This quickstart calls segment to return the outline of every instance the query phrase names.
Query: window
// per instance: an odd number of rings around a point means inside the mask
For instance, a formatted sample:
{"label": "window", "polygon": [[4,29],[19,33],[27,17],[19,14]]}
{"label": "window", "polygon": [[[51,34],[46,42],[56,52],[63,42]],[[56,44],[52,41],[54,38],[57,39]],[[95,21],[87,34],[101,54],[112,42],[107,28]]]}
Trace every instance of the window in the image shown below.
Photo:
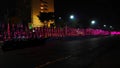
{"label": "window", "polygon": [[44,9],[44,7],[40,7],[40,9]]}

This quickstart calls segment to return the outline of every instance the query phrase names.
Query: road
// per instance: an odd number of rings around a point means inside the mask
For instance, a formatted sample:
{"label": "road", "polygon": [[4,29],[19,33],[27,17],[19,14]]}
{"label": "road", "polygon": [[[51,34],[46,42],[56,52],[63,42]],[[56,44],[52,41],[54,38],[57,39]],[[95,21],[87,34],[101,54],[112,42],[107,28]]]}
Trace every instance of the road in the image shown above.
{"label": "road", "polygon": [[105,36],[107,37],[102,37],[83,40],[76,40],[68,41],[62,40],[56,41],[52,41],[44,44],[44,46],[37,46],[28,48],[20,49],[16,50],[8,51],[5,52],[0,49],[0,68],[108,68],[113,67],[118,65],[120,68],[120,62],[119,64],[120,58],[120,48],[120,36]]}

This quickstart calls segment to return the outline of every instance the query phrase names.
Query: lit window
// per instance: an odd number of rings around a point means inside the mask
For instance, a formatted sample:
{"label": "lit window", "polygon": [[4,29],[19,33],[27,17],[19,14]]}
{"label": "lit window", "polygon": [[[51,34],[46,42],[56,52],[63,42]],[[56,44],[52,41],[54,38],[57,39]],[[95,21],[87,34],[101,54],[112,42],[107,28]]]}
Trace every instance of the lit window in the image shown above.
{"label": "lit window", "polygon": [[42,6],[45,4],[41,3]]}
{"label": "lit window", "polygon": [[42,10],[41,12],[43,12]]}
{"label": "lit window", "polygon": [[44,9],[44,7],[39,7],[42,9]]}

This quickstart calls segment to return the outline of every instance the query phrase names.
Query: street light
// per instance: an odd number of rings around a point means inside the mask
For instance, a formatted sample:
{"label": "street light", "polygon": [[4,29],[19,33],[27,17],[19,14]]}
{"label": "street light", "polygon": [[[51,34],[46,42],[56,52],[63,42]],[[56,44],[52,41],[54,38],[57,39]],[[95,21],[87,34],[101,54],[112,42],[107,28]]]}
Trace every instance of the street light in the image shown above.
{"label": "street light", "polygon": [[106,25],[103,25],[103,27],[106,27]]}
{"label": "street light", "polygon": [[110,26],[111,29],[114,27]]}
{"label": "street light", "polygon": [[70,19],[74,19],[74,15],[70,15]]}
{"label": "street light", "polygon": [[59,20],[63,19],[61,18],[63,17],[59,17]]}
{"label": "street light", "polygon": [[93,25],[97,22],[94,20],[93,20],[91,21],[91,25]]}

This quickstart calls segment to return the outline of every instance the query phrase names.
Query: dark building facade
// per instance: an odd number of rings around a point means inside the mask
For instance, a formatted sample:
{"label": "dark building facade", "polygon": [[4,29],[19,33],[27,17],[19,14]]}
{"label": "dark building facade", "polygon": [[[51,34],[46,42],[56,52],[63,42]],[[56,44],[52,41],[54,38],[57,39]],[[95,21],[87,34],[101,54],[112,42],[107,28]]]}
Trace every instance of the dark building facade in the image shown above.
{"label": "dark building facade", "polygon": [[1,1],[0,8],[0,23],[9,23],[7,22],[12,23],[16,23],[14,24],[18,23],[21,23],[27,25],[29,21],[30,23],[31,21],[31,1],[29,0],[6,0],[2,2]]}
{"label": "dark building facade", "polygon": [[16,4],[17,2],[16,7],[17,7],[16,10],[17,13],[16,16],[19,17],[22,23],[27,25],[30,21],[31,23],[31,0],[17,0]]}

